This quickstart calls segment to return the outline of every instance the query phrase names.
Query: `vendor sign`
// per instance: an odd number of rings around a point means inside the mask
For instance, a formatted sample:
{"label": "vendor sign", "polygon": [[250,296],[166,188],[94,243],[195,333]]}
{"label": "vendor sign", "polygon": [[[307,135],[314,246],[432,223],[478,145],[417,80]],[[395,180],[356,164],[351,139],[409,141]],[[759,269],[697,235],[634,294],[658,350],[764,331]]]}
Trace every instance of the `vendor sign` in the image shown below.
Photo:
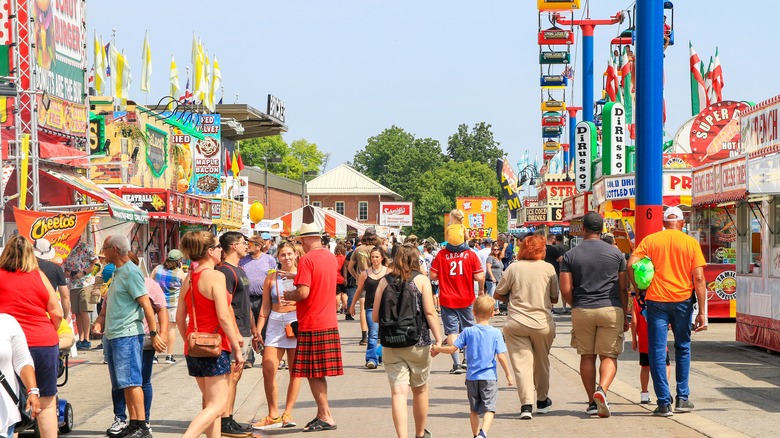
{"label": "vendor sign", "polygon": [[464,212],[464,224],[467,230],[467,240],[472,238],[481,239],[489,237],[495,240],[498,234],[497,227],[497,202],[496,198],[473,198],[459,197],[456,199],[457,207]]}
{"label": "vendor sign", "polygon": [[65,260],[79,240],[94,213],[93,211],[60,213],[54,212],[43,212],[28,210],[20,210],[14,206],[14,217],[18,227],[19,235],[24,237],[34,244],[37,239],[47,239],[55,249],[56,255]]}
{"label": "vendor sign", "polygon": [[392,227],[413,226],[413,202],[380,202],[380,225]]}
{"label": "vendor sign", "polygon": [[747,111],[750,107],[746,102],[722,101],[713,104],[701,111],[695,118],[691,127],[690,136],[691,153],[700,164],[717,161],[740,153],[740,112]]}
{"label": "vendor sign", "polygon": [[204,135],[204,139],[198,139],[194,147],[194,165],[192,178],[188,192],[199,195],[214,196],[220,194],[220,176],[222,172],[222,155],[220,123],[220,114],[207,114],[201,116],[197,127],[198,131]]}

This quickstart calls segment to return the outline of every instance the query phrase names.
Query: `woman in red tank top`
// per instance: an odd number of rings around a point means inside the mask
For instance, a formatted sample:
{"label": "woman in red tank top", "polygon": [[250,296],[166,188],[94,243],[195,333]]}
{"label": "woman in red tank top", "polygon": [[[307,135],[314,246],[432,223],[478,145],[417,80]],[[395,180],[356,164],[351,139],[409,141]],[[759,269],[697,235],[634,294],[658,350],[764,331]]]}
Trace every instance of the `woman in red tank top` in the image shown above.
{"label": "woman in red tank top", "polygon": [[32,245],[25,237],[13,236],[7,243],[0,257],[0,313],[7,313],[16,319],[24,332],[35,367],[37,388],[27,388],[40,397],[40,411],[37,415],[38,419],[38,426],[43,437],[57,437],[57,415],[55,397],[57,390],[57,374],[59,358],[59,340],[56,329],[62,320],[62,309],[53,288],[43,272],[39,270]]}
{"label": "woman in red tank top", "polygon": [[[185,344],[185,357],[190,375],[196,378],[204,400],[204,408],[191,422],[183,437],[198,437],[204,433],[209,437],[219,437],[221,433],[221,415],[228,401],[228,379],[231,371],[230,352],[235,351],[236,363],[232,365],[234,371],[242,370],[244,361],[234,320],[231,316],[229,298],[224,275],[213,268],[220,261],[221,251],[219,243],[214,235],[206,231],[186,232],[181,241],[181,250],[188,259],[197,262],[197,266],[185,279],[182,285],[177,311],[176,324]],[[219,332],[222,337],[222,353],[217,358],[206,358],[192,357],[188,355],[187,339],[189,334],[195,331],[195,322],[196,318],[198,332]]]}

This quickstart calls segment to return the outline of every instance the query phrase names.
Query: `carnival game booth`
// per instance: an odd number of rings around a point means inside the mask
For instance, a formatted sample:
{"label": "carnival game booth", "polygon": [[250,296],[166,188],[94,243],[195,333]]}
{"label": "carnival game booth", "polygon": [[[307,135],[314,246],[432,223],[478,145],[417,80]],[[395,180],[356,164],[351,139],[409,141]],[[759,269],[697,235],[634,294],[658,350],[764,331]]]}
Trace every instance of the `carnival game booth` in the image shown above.
{"label": "carnival game booth", "polygon": [[281,220],[283,224],[282,236],[289,236],[298,231],[303,223],[314,223],[326,233],[332,237],[343,238],[354,238],[363,235],[367,226],[338,213],[332,210],[328,210],[311,205],[306,205],[296,210],[275,219]]}

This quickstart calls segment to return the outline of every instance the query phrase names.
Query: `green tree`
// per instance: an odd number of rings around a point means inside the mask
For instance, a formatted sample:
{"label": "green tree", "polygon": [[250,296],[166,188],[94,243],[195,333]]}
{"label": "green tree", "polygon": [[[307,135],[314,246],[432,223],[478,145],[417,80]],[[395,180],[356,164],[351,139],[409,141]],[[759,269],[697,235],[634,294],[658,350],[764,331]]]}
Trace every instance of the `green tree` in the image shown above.
{"label": "green tree", "polygon": [[357,170],[405,197],[409,196],[419,183],[420,177],[426,172],[441,166],[445,159],[439,141],[429,138],[416,138],[411,134],[396,126],[392,126],[376,136],[369,138],[364,149],[355,154],[352,165]]}
{"label": "green tree", "polygon": [[443,239],[444,215],[456,207],[456,198],[465,196],[474,197],[499,197],[500,189],[494,170],[485,164],[468,161],[461,162],[449,160],[442,165],[423,173],[416,187],[407,198],[414,203],[414,225],[411,232],[423,238],[432,236],[438,240]]}
{"label": "green tree", "polygon": [[[282,158],[289,154],[289,146],[280,135],[256,138],[240,141],[240,149],[242,158],[245,165],[250,166],[255,166],[265,169],[265,157],[277,157]],[[272,169],[271,165],[269,163],[269,169]]]}
{"label": "green tree", "polygon": [[248,166],[256,166],[264,170],[266,164],[265,158],[279,158],[281,162],[268,162],[268,168],[269,172],[298,180],[304,171],[316,171],[320,169],[325,158],[326,154],[318,149],[316,144],[303,139],[294,140],[291,144],[287,144],[279,135],[245,140],[241,141],[240,146],[243,162]]}
{"label": "green tree", "polygon": [[484,163],[490,167],[494,167],[497,160],[503,157],[506,153],[499,147],[499,143],[495,140],[491,129],[492,125],[483,122],[474,125],[470,132],[466,124],[459,125],[457,132],[448,138],[447,156],[454,161],[465,161],[470,160],[474,162]]}

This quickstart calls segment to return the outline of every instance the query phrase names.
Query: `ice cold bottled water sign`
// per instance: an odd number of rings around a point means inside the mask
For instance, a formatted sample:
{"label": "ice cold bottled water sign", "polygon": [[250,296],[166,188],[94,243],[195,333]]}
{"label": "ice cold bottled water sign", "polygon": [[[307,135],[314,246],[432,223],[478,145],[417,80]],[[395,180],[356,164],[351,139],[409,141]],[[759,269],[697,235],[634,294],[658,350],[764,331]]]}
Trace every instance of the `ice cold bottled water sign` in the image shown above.
{"label": "ice cold bottled water sign", "polygon": [[635,178],[632,176],[628,177],[612,178],[606,180],[606,200],[612,200],[630,198],[635,196]]}

